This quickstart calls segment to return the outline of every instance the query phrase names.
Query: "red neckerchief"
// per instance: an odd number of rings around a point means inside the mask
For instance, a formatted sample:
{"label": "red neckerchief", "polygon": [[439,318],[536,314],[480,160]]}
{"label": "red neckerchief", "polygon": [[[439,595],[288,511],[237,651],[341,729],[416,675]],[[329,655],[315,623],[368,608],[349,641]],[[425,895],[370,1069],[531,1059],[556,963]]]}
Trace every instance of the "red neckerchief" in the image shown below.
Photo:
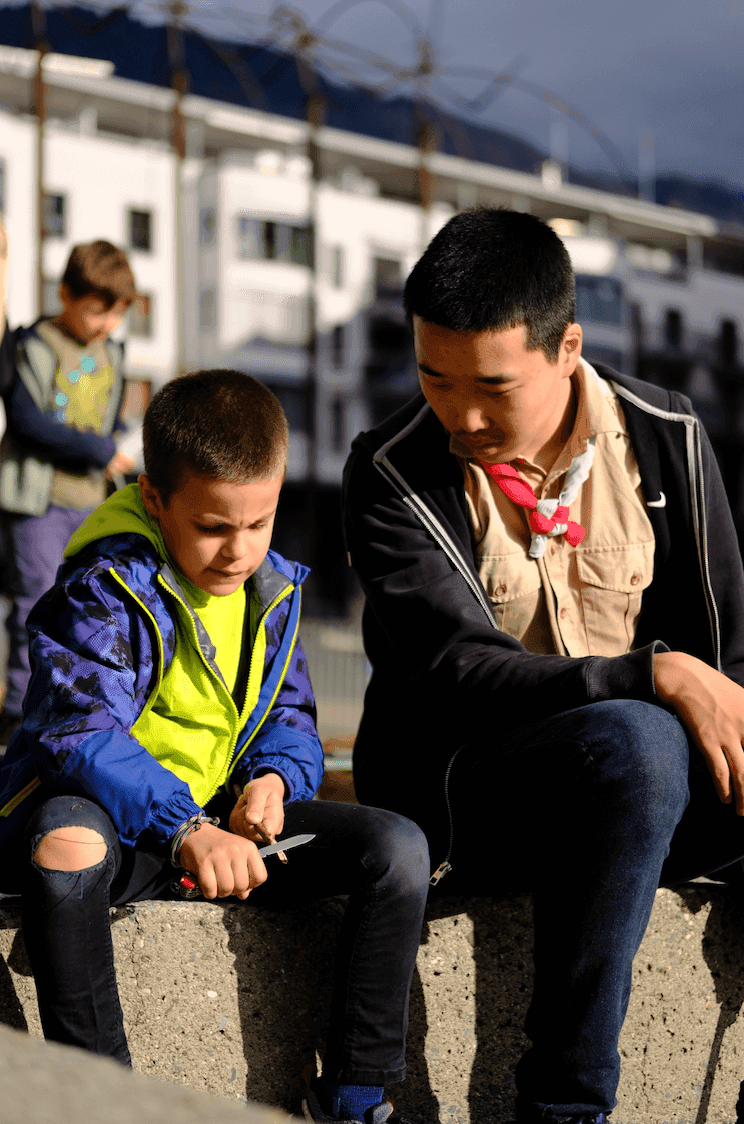
{"label": "red neckerchief", "polygon": [[547,535],[554,534],[557,525],[566,525],[566,531],[556,533],[562,534],[571,546],[577,546],[584,537],[585,530],[582,525],[568,519],[569,508],[565,506],[557,507],[552,517],[546,516],[537,510],[538,500],[531,486],[521,478],[517,470],[507,463],[492,464],[481,462],[484,469],[508,498],[517,504],[529,510],[529,526],[533,533]]}

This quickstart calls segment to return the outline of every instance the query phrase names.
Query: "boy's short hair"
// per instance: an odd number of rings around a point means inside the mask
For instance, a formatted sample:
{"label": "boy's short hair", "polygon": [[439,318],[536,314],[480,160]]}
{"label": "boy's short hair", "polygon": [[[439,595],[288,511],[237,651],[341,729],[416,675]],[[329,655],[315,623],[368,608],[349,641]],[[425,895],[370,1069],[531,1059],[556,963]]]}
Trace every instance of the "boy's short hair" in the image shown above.
{"label": "boy's short hair", "polygon": [[414,316],[448,330],[467,332],[500,331],[524,325],[527,350],[541,350],[549,361],[556,362],[565,330],[575,317],[575,283],[570,258],[562,241],[549,226],[533,216],[504,209],[475,208],[456,215],[435,236],[409,276],[404,290],[404,304],[410,323]]}
{"label": "boy's short hair", "polygon": [[137,297],[135,279],[126,255],[122,250],[105,240],[98,240],[73,246],[61,282],[69,291],[74,300],[90,295],[99,296],[110,309],[120,299],[130,305]]}
{"label": "boy's short hair", "polygon": [[185,470],[232,483],[249,483],[285,475],[288,441],[288,423],[278,399],[266,386],[251,376],[234,370],[206,370],[180,376],[167,383],[153,398],[144,416],[143,433],[145,472],[166,506],[178,488]]}

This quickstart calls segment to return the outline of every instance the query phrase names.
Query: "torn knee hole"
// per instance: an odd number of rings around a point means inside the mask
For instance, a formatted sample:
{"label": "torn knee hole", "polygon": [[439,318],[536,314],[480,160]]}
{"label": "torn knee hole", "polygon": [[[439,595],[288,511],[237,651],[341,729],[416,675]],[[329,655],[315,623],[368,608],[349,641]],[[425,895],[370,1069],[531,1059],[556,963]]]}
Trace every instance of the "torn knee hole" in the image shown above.
{"label": "torn knee hole", "polygon": [[39,843],[33,856],[33,862],[46,869],[69,871],[81,870],[95,866],[102,862],[107,853],[107,845],[100,833],[82,826],[55,829],[44,836]]}

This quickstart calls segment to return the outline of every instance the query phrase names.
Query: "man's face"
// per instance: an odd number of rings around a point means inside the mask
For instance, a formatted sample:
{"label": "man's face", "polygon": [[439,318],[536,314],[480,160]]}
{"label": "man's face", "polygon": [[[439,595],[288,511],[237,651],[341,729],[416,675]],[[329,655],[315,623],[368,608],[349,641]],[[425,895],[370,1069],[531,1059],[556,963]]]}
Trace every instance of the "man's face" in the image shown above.
{"label": "man's face", "polygon": [[100,296],[92,294],[77,298],[73,297],[65,285],[61,285],[59,295],[63,309],[58,318],[73,335],[84,344],[88,344],[105,340],[121,322],[128,309],[128,303],[121,299],[109,308]]}
{"label": "man's face", "polygon": [[526,350],[526,329],[522,326],[499,331],[471,333],[450,331],[414,317],[414,337],[420,384],[425,397],[446,430],[464,444],[474,458],[494,464],[522,457],[550,466],[571,430],[573,398],[570,379],[581,352],[581,328],[575,323],[567,327],[556,364],[549,361],[541,350]]}
{"label": "man's face", "polygon": [[146,510],[158,520],[166,547],[180,572],[197,587],[212,595],[225,596],[235,592],[259,567],[269,549],[276,511],[283,479],[279,477],[243,484],[235,484],[205,476],[186,470],[179,486],[165,506],[146,475],[139,476],[140,489]]}

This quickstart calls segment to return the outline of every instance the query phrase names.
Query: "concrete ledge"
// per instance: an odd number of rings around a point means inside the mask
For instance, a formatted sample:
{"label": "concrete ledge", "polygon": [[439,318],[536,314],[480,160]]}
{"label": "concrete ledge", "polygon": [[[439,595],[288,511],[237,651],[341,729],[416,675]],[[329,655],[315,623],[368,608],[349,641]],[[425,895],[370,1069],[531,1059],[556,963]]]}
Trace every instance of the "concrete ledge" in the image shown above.
{"label": "concrete ledge", "polygon": [[[328,988],[341,911],[337,903],[277,914],[232,903],[143,903],[115,911],[112,919],[120,990],[136,1070],[238,1101],[248,1099],[292,1111],[296,1108],[303,1075],[313,1071],[327,1020]],[[636,959],[634,992],[621,1043],[623,1075],[613,1122],[620,1124],[693,1124],[734,1122],[744,1065],[744,902],[721,886],[700,883],[679,892],[659,890],[649,929]],[[412,1121],[500,1124],[510,1119],[514,1064],[526,1043],[521,1029],[531,990],[531,909],[528,897],[498,899],[443,899],[430,907],[412,997],[408,1080],[393,1095],[400,1110]],[[15,906],[6,902],[0,910],[0,1022],[40,1035],[36,1004]]]}
{"label": "concrete ledge", "polygon": [[91,1056],[73,1048],[50,1043],[0,1026],[0,1118],[4,1124],[201,1124],[214,1119],[223,1124],[292,1124],[291,1118],[276,1110],[228,1103],[200,1092],[129,1072],[115,1062]]}

